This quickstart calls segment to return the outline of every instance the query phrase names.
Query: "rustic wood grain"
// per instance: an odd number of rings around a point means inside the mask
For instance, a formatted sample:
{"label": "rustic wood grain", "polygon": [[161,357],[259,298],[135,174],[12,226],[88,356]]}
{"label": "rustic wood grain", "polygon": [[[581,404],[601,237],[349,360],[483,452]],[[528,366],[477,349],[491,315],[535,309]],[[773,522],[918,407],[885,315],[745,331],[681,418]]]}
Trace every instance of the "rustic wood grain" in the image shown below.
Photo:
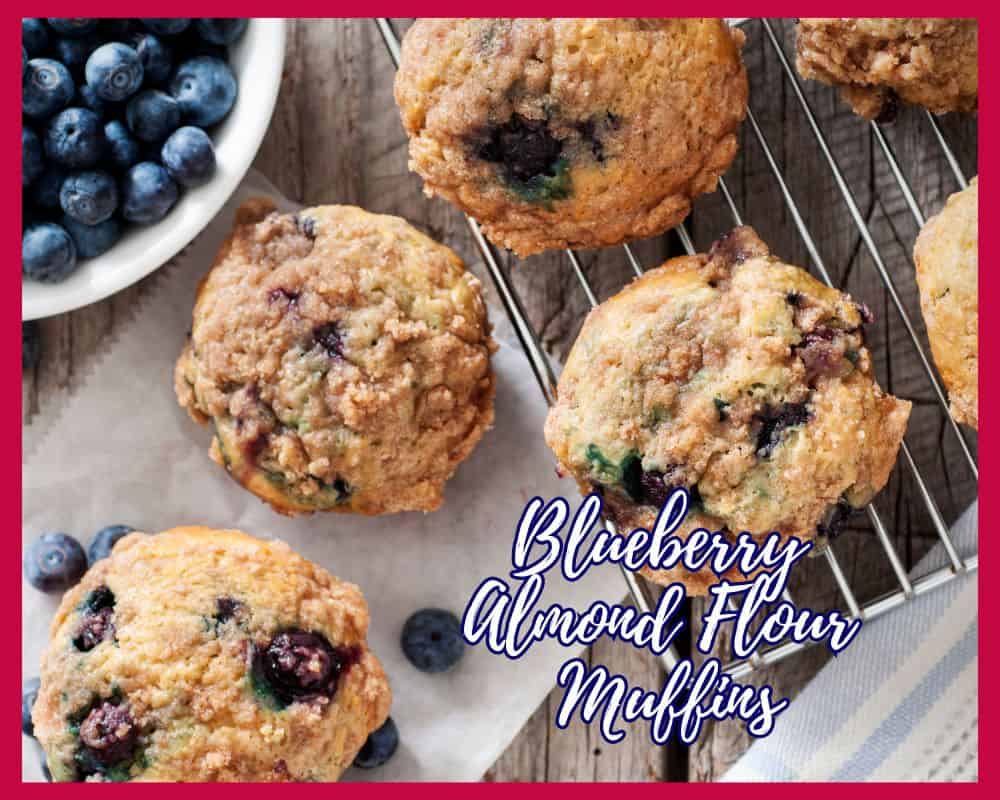
{"label": "rustic wood grain", "polygon": [[[392,99],[392,66],[374,25],[368,20],[292,20],[282,88],[272,124],[254,164],[288,196],[305,203],[356,203],[378,212],[400,214],[455,249],[483,280],[489,300],[499,308],[494,288],[483,269],[463,219],[445,203],[424,198],[419,180],[407,171],[405,139]],[[769,44],[756,23],[750,23],[745,57],[752,77],[751,104],[780,164],[786,165],[787,180],[833,279],[870,305],[880,318],[868,336],[882,386],[915,402],[908,443],[945,518],[951,522],[975,495],[975,486],[900,323]],[[744,752],[749,742],[741,725],[716,724],[690,749],[653,747],[641,726],[616,747],[602,742],[592,728],[575,722],[566,730],[556,729],[553,720],[561,693],[553,692],[485,777],[495,781],[592,780],[635,781],[716,779]],[[850,113],[829,88],[811,84],[804,87],[926,349],[910,254],[917,229],[868,127]],[[24,421],[60,402],[82,380],[97,349],[113,335],[150,282],[150,278],[108,300],[42,322],[43,356],[39,367],[22,378]],[[562,253],[551,253],[516,262],[505,256],[512,280],[545,347],[558,360],[566,354],[589,306]],[[776,189],[775,181],[749,128],[745,126],[741,154],[725,177],[741,212],[777,254],[794,263],[814,268]],[[956,187],[921,111],[907,110],[885,130],[926,215],[936,212]],[[876,504],[904,561],[912,564],[934,541],[933,529],[906,470],[899,466]],[[861,601],[893,588],[891,570],[861,514],[853,530],[835,543],[835,550]],[[655,689],[664,678],[654,658],[624,643],[600,642],[587,658],[627,677],[634,684]],[[772,684],[779,695],[795,696],[826,659],[815,649],[760,672],[753,680]],[[585,270],[601,300],[611,295],[632,276],[623,252],[619,248],[580,255]],[[842,604],[835,585],[820,558],[795,575],[791,589],[797,600],[821,607]],[[734,224],[721,195],[701,199],[688,225],[700,249]],[[941,121],[967,175],[976,172],[975,118],[950,116]],[[636,253],[646,266],[658,264],[678,246],[670,236],[636,245]],[[791,24],[777,23],[792,53]],[[693,604],[695,632],[700,603]]]}

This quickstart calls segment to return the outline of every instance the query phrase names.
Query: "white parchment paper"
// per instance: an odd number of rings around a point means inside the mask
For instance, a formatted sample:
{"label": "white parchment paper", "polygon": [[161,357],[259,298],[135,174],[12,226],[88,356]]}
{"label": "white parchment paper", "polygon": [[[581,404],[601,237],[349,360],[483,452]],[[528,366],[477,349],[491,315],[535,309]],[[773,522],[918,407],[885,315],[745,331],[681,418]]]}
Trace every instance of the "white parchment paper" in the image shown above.
{"label": "white parchment paper", "polygon": [[[79,390],[53,415],[41,415],[25,433],[23,541],[47,531],[65,531],[87,543],[101,526],[120,523],[155,532],[186,523],[239,528],[264,538],[277,537],[340,577],[361,585],[371,609],[370,646],[384,663],[394,694],[392,714],[401,732],[401,747],[388,765],[373,771],[350,770],[347,780],[477,780],[489,768],[553,686],[556,668],[575,653],[550,642],[535,646],[524,658],[513,662],[472,647],[455,670],[443,675],[422,675],[404,659],[398,643],[404,619],[422,607],[444,607],[461,614],[471,593],[485,576],[507,574],[514,527],[525,502],[533,495],[575,494],[575,487],[555,476],[554,461],[541,436],[546,407],[518,344],[503,343],[493,362],[498,378],[495,425],[449,483],[443,508],[432,514],[409,513],[376,518],[329,514],[295,519],[281,517],[233,482],[207,455],[210,432],[190,421],[176,403],[172,386],[172,367],[189,327],[195,287],[230,227],[235,207],[250,196],[277,192],[253,172],[199,239],[163,270],[131,322],[123,326]],[[543,602],[583,608],[596,599],[614,603],[626,593],[616,568],[603,566],[573,584],[550,574]],[[23,584],[23,675],[36,675],[56,600]],[[41,780],[36,744],[24,737],[24,778]],[[503,338],[502,311],[490,314]]]}

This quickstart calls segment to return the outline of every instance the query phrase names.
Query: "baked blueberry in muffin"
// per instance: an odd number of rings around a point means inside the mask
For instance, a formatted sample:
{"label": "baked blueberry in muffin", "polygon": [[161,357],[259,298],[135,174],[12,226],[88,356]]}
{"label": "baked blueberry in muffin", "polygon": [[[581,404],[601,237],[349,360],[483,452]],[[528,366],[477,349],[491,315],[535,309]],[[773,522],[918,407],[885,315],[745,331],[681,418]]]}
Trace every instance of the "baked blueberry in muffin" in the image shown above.
{"label": "baked blueberry in muffin", "polygon": [[927,18],[812,18],[799,20],[797,37],[797,68],[801,75],[839,88],[844,99],[860,115],[868,119],[890,120],[894,115],[900,102],[922,106],[937,114],[955,111],[967,112],[976,111],[978,103],[977,19]]}
{"label": "baked blueberry in muffin", "polygon": [[175,369],[175,385],[180,404],[199,422],[210,423],[214,434],[210,454],[241,484],[281,512],[352,511],[367,514],[436,509],[441,503],[444,484],[493,422],[494,383],[490,360],[494,346],[479,283],[451,250],[426,237],[399,218],[375,215],[346,205],[311,208],[294,215],[277,213],[268,201],[251,201],[239,211],[235,228],[198,290],[191,335]]}
{"label": "baked blueberry in muffin", "polygon": [[[558,386],[558,399],[547,420],[544,433],[563,471],[574,477],[583,493],[601,492],[607,513],[623,535],[638,527],[650,527],[670,490],[680,487],[690,490],[691,511],[677,535],[699,528],[764,535],[774,531],[804,539],[835,532],[852,509],[863,507],[884,485],[894,464],[911,405],[884,393],[874,379],[870,354],[864,345],[863,324],[872,320],[868,308],[773,256],[751,228],[738,228],[713,246],[709,254],[678,258],[650,271],[590,313],[569,356]],[[679,569],[650,575],[655,581],[683,583],[700,594],[715,580],[709,572],[693,574]]]}
{"label": "baked blueberry in muffin", "polygon": [[978,425],[978,180],[974,177],[968,188],[949,197],[941,212],[927,221],[916,242],[914,256],[922,310],[935,362],[948,390],[951,410],[956,420],[977,429]]}
{"label": "baked blueberry in muffin", "polygon": [[718,19],[419,19],[405,35],[394,92],[410,142],[410,167],[422,176],[426,193],[445,198],[477,219],[490,240],[523,256],[556,247],[599,247],[659,234],[687,216],[693,197],[712,190],[737,151],[736,130],[746,113],[747,77],[740,56],[744,34]]}
{"label": "baked blueberry in muffin", "polygon": [[41,685],[32,712],[35,735],[42,746],[54,781],[335,781],[388,716],[391,694],[380,664],[367,648],[368,610],[360,591],[292,552],[284,543],[261,541],[240,532],[186,526],[152,536],[134,533],[119,542],[109,557],[99,560],[63,599],[52,624],[50,642],[41,664]]}

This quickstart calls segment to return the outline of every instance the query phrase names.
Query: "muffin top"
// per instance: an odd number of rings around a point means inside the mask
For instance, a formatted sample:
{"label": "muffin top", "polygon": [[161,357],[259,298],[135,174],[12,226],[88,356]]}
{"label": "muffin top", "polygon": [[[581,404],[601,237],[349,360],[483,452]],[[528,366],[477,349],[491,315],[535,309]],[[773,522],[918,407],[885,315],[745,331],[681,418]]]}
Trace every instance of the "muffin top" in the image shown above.
{"label": "muffin top", "polygon": [[968,188],[951,196],[940,213],[926,222],[916,242],[914,257],[923,313],[935,362],[948,390],[952,415],[960,422],[978,429],[978,180],[974,177]]}
{"label": "muffin top", "polygon": [[368,610],[359,590],[292,552],[282,542],[265,542],[239,532],[184,526],[154,536],[138,533],[125,537],[65,595],[52,623],[49,646],[42,659],[41,686],[33,714],[36,736],[46,752],[53,780],[230,781],[336,780],[374,730],[387,718],[391,696],[381,665],[367,649]]}
{"label": "muffin top", "polygon": [[191,334],[177,365],[174,382],[180,402],[198,422],[211,421],[215,433],[211,453],[237,481],[282,512],[291,514],[327,510],[376,514],[407,510],[433,510],[441,504],[444,484],[492,423],[495,385],[489,361],[494,345],[479,284],[452,251],[428,238],[401,219],[346,206],[311,207],[293,215],[276,213],[269,201],[251,201],[238,211],[235,228],[199,287]]}
{"label": "muffin top", "polygon": [[748,88],[740,53],[744,35],[720,19],[419,19],[405,35],[394,91],[410,141],[410,167],[423,177],[427,194],[442,196],[476,218],[492,241],[523,256],[556,247],[597,247],[657,234],[686,217],[693,196],[712,190],[737,151],[735,131],[745,114]]}
{"label": "muffin top", "polygon": [[797,42],[797,67],[802,76],[840,87],[842,95],[857,113],[868,119],[894,116],[897,100],[922,106],[938,114],[954,111],[975,111],[978,104],[977,20],[972,19],[927,18],[812,18],[799,21]]}
{"label": "muffin top", "polygon": [[[805,539],[828,532],[854,508],[865,505],[887,481],[908,419],[910,404],[883,393],[873,378],[870,355],[863,343],[862,326],[871,313],[847,296],[774,257],[750,228],[739,228],[715,244],[708,255],[677,258],[649,272],[590,313],[572,349],[558,385],[558,400],[546,420],[545,435],[562,468],[576,479],[582,491],[603,493],[606,512],[622,532],[651,525],[672,488],[685,487],[691,491],[692,510],[677,535],[699,528],[765,535],[773,531]],[[713,581],[711,576],[678,571],[651,575],[662,582],[677,580],[700,592]]]}

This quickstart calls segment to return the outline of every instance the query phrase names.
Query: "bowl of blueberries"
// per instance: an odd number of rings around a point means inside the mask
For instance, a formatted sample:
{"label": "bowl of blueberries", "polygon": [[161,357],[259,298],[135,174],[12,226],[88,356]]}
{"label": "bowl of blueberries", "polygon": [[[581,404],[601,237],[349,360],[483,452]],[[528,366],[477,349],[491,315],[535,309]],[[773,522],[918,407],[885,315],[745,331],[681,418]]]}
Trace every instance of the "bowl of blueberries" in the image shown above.
{"label": "bowl of blueberries", "polygon": [[225,203],[247,171],[266,133],[280,86],[285,44],[285,25],[282,19],[140,19],[22,18],[22,318],[30,320],[68,311],[96,302],[140,280],[173,257],[203,229]]}

